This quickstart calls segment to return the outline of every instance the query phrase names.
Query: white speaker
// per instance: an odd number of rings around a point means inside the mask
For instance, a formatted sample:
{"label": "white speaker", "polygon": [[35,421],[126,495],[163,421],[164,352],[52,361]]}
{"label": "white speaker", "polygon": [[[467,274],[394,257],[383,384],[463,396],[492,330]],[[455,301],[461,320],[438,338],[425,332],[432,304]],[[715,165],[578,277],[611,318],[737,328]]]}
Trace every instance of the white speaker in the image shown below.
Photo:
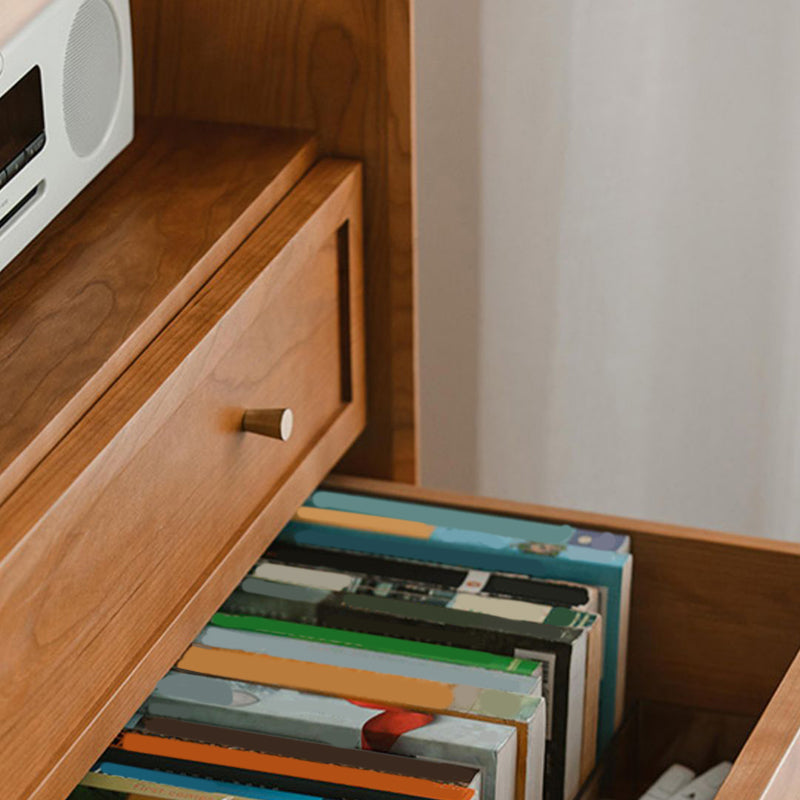
{"label": "white speaker", "polygon": [[40,9],[16,29],[12,29],[0,44],[0,270],[6,265],[133,139],[133,79],[129,0],[39,0]]}
{"label": "white speaker", "polygon": [[106,0],[85,0],[74,18],[68,38],[64,64],[64,90],[63,95],[64,117],[68,137],[75,153],[85,158],[95,152],[109,131],[120,96],[122,56],[118,25],[113,11]]}

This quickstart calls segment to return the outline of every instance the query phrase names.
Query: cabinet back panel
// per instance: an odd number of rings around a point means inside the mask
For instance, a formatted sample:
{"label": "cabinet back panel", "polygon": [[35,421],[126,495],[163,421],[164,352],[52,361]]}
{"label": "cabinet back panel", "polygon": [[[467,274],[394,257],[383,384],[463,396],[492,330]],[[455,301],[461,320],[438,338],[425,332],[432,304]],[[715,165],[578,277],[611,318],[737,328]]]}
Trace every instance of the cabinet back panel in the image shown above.
{"label": "cabinet back panel", "polygon": [[169,0],[132,0],[137,111],[142,114],[309,129],[318,136],[323,153],[357,158],[364,163],[365,274],[369,416],[366,430],[343,463],[349,473],[413,482],[417,475],[417,426],[414,216],[412,15],[409,0]]}
{"label": "cabinet back panel", "polygon": [[39,235],[0,276],[0,504],[103,393],[312,165],[317,152],[310,136],[250,127],[139,121],[134,143]]}

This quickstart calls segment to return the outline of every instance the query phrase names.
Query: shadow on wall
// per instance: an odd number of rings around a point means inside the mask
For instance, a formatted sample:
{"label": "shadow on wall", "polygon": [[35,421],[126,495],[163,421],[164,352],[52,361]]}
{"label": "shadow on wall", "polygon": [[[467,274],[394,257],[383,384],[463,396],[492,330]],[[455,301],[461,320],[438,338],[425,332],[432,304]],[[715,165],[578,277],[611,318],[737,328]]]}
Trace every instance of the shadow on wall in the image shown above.
{"label": "shadow on wall", "polygon": [[480,37],[481,5],[479,0],[439,0],[415,4],[417,70],[419,269],[420,339],[421,436],[423,443],[422,482],[439,487],[475,491],[477,487],[477,451],[480,263],[481,255],[481,58]]}
{"label": "shadow on wall", "polygon": [[[428,485],[471,492],[488,490],[499,496],[513,496],[521,480],[527,488],[520,496],[530,499],[546,480],[546,444],[551,361],[556,355],[554,343],[561,195],[564,189],[566,125],[570,62],[562,47],[570,37],[571,14],[557,11],[543,25],[544,4],[517,0],[489,3],[476,0],[439,0],[416,5],[418,144],[418,197],[420,270],[422,482]],[[491,462],[492,453],[503,453],[502,465]]]}

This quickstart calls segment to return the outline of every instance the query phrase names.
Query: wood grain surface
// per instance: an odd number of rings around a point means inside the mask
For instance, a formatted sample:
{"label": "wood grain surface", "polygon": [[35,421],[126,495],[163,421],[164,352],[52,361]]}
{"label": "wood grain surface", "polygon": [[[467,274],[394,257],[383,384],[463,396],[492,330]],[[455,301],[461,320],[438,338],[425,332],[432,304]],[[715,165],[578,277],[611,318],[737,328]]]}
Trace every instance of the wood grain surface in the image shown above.
{"label": "wood grain surface", "polygon": [[250,127],[140,122],[134,144],[40,235],[0,276],[0,503],[119,375],[311,166],[315,157],[315,144],[309,135]]}
{"label": "wood grain surface", "polygon": [[[0,508],[0,638],[5,644],[0,670],[0,772],[9,798],[58,797],[75,782],[242,575],[274,533],[364,427],[364,397],[360,167],[351,162],[326,160],[317,165],[244,243]],[[241,431],[243,409],[271,405],[294,408],[296,428],[288,443],[267,439]],[[340,360],[347,350],[352,373],[344,387]],[[344,342],[339,318],[344,306],[351,324]],[[346,258],[339,233],[347,230]]]}
{"label": "wood grain surface", "polygon": [[169,0],[132,0],[137,110],[142,114],[313,129],[324,153],[357,158],[365,165],[365,244],[369,415],[367,429],[344,463],[349,472],[413,482],[417,477],[416,290],[414,203],[414,119],[411,3],[407,0]]}
{"label": "wood grain surface", "polygon": [[736,761],[734,768],[717,795],[717,800],[793,800],[800,795],[800,655],[793,663]]}

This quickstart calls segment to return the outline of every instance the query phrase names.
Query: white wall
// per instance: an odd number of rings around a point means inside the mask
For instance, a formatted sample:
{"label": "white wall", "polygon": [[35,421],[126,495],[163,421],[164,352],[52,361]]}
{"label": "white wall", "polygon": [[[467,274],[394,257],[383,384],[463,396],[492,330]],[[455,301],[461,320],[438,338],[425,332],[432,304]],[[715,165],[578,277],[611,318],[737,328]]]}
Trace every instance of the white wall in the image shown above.
{"label": "white wall", "polygon": [[800,538],[800,21],[800,4],[793,0],[602,0],[417,0],[417,18],[423,483],[481,493],[784,538]]}

